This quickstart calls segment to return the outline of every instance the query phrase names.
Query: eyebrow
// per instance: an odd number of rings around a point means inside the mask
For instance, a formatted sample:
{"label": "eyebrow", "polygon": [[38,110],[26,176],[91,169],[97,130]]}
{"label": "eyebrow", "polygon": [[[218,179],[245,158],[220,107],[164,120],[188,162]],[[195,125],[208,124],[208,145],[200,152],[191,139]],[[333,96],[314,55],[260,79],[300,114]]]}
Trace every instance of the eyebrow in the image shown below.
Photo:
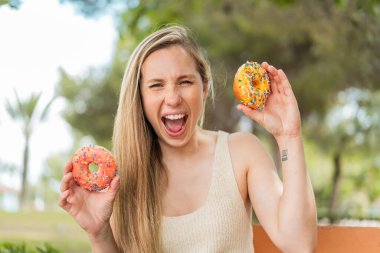
{"label": "eyebrow", "polygon": [[[195,78],[195,75],[193,74],[186,74],[184,75],[179,75],[181,76],[177,77],[177,80],[186,79],[186,78],[193,79]],[[164,80],[165,79],[156,78],[151,78],[153,79],[149,79],[146,83],[148,83],[163,82]]]}

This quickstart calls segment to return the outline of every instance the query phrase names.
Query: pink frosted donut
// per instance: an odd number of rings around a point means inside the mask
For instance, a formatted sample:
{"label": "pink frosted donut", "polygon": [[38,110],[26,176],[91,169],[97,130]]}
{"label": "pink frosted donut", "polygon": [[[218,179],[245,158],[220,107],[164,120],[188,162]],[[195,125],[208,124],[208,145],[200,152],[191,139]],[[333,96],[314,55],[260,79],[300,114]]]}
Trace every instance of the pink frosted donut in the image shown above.
{"label": "pink frosted donut", "polygon": [[[73,164],[73,169],[72,171],[74,179],[77,183],[81,187],[90,191],[99,191],[104,189],[108,187],[113,179],[116,175],[117,171],[117,167],[114,159],[112,155],[108,150],[103,147],[90,145],[92,146],[84,147],[75,153],[72,160]],[[89,165],[92,163],[98,166],[98,170],[94,172],[90,172]]]}

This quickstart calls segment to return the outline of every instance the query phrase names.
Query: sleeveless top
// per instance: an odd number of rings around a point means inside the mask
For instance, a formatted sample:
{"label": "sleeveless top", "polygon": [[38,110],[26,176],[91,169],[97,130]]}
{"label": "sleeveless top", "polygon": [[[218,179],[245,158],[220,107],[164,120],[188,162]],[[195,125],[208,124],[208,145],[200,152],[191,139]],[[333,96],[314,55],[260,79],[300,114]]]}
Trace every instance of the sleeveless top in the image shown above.
{"label": "sleeveless top", "polygon": [[211,183],[206,202],[199,208],[191,213],[179,216],[167,217],[163,217],[162,230],[163,253],[250,253],[254,252],[253,246],[252,213],[248,215],[235,178],[228,145],[228,133],[219,131],[215,149],[215,153]]}

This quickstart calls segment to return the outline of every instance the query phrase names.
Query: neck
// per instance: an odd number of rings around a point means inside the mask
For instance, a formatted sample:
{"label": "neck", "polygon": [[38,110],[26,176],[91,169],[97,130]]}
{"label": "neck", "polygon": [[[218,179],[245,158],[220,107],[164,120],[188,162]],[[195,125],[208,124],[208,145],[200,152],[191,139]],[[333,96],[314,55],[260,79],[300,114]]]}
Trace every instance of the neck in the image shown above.
{"label": "neck", "polygon": [[197,127],[196,128],[193,134],[190,139],[185,145],[178,147],[169,145],[160,141],[160,145],[164,159],[169,157],[172,158],[174,157],[178,159],[183,159],[187,157],[191,157],[192,156],[198,152],[202,143],[203,130],[201,128]]}

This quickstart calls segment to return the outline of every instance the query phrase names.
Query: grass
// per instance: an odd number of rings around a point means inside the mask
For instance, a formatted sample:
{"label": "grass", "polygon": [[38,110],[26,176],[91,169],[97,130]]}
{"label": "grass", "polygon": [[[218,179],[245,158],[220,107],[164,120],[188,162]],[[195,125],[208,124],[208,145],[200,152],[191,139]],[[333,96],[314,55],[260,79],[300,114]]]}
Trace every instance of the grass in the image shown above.
{"label": "grass", "polygon": [[82,253],[91,252],[90,245],[86,234],[73,219],[73,218],[63,211],[57,211],[53,212],[24,212],[12,213],[0,212],[0,242],[4,242],[25,243],[29,249],[31,247],[42,246],[46,242],[52,245],[63,253]]}

